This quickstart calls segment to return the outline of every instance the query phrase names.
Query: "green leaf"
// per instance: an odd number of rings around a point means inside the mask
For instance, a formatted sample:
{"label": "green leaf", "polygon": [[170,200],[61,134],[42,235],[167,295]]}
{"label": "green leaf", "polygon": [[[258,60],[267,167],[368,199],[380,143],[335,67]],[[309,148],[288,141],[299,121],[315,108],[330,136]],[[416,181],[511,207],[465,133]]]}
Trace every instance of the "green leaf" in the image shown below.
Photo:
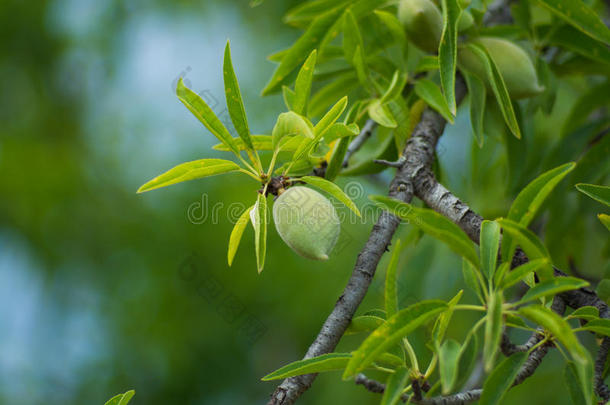
{"label": "green leaf", "polygon": [[576,337],[567,321],[546,307],[539,305],[533,305],[520,308],[519,313],[534,322],[540,325],[553,334],[558,341],[563,344],[576,364],[576,368],[579,379],[585,398],[585,404],[592,404],[593,391],[592,382],[593,366],[592,361],[587,351],[580,343]]}
{"label": "green leaf", "polygon": [[480,241],[481,269],[486,276],[488,280],[493,280],[496,267],[500,238],[500,227],[498,223],[494,221],[490,221],[484,220],[481,225]]}
{"label": "green leaf", "polygon": [[295,84],[295,94],[294,101],[291,103],[293,111],[299,114],[304,114],[307,110],[307,106],[312,84],[313,75],[317,57],[317,50],[313,50],[303,65],[297,77]]}
{"label": "green leaf", "polygon": [[407,43],[406,33],[403,26],[395,15],[396,14],[381,10],[375,10],[374,13],[386,27],[393,37],[396,42],[400,45],[401,49],[404,49]]}
{"label": "green leaf", "polygon": [[284,16],[283,21],[287,24],[298,27],[305,27],[310,24],[313,19],[331,9],[337,7],[341,7],[354,0],[314,0],[300,3],[296,6],[288,11],[288,13]]}
{"label": "green leaf", "polygon": [[491,56],[483,46],[476,44],[468,44],[467,47],[482,60],[488,77],[491,89],[495,96],[505,121],[509,129],[517,138],[521,139],[521,134],[510,97],[503,78]]}
{"label": "green leaf", "polygon": [[595,200],[610,207],[610,186],[605,186],[589,184],[580,183],[576,184],[576,188],[583,193]]}
{"label": "green leaf", "polygon": [[259,274],[261,273],[264,267],[266,252],[267,226],[267,199],[262,193],[258,193],[257,201],[250,216],[255,232],[255,248],[257,263],[257,269]]}
{"label": "green leaf", "polygon": [[443,343],[438,352],[439,358],[439,369],[443,395],[444,394],[448,394],[452,389],[457,378],[458,366],[461,351],[461,347],[459,343],[452,339],[449,339]]}
{"label": "green leaf", "polygon": [[564,380],[568,388],[571,397],[574,404],[584,404],[586,401],[581,387],[579,383],[578,372],[577,365],[573,362],[567,362],[566,366],[564,370]]}
{"label": "green leaf", "polygon": [[499,288],[506,289],[516,284],[523,279],[532,272],[536,272],[541,267],[549,266],[550,264],[549,260],[545,258],[541,259],[531,260],[526,263],[515,268],[506,274],[499,284]]}
{"label": "green leaf", "polygon": [[586,323],[581,329],[590,331],[606,336],[610,336],[610,319],[595,319]]}
{"label": "green leaf", "polygon": [[605,279],[601,280],[596,288],[596,293],[600,299],[601,299],[607,303],[609,303],[610,301],[610,279]]}
{"label": "green leaf", "polygon": [[325,178],[330,181],[335,180],[342,168],[343,161],[348,148],[352,138],[350,137],[340,138],[334,147],[325,174]]}
{"label": "green leaf", "polygon": [[237,78],[234,71],[231,57],[230,42],[227,40],[224,57],[223,71],[226,99],[228,111],[235,128],[239,136],[250,151],[254,151],[253,145],[250,136],[250,132],[246,114]]}
{"label": "green leaf", "polygon": [[477,141],[479,147],[482,147],[484,139],[484,117],[486,98],[486,92],[484,83],[476,76],[466,72],[464,72],[464,77],[465,77],[468,89],[471,126],[473,135]]}
{"label": "green leaf", "polygon": [[[509,235],[524,251],[530,260],[541,259],[549,259],[550,256],[546,248],[533,232],[521,225],[508,219],[501,218],[497,220],[502,227],[505,235]],[[542,266],[540,268],[539,275],[541,279],[546,280],[553,278],[553,272],[551,266]]]}
{"label": "green leaf", "polygon": [[200,96],[185,86],[182,78],[180,78],[177,85],[177,95],[179,99],[208,130],[238,156],[239,152],[233,141],[233,139],[231,135],[224,125],[211,109]]}
{"label": "green leaf", "polygon": [[425,55],[419,60],[415,70],[416,73],[423,72],[432,71],[440,69],[438,56],[433,55]]}
{"label": "green leaf", "polygon": [[356,70],[357,75],[359,83],[366,89],[371,93],[372,93],[371,87],[369,79],[369,72],[363,50],[359,45],[356,49],[353,60],[353,64]]}
{"label": "green leaf", "polygon": [[282,93],[284,102],[286,106],[290,111],[294,111],[293,106],[295,101],[296,95],[295,91],[294,91],[284,84],[282,87]]}
{"label": "green leaf", "polygon": [[575,361],[580,362],[587,362],[586,349],[580,343],[576,337],[567,321],[549,309],[541,305],[531,305],[519,309],[518,312],[525,317],[535,323],[543,327],[554,335],[566,348],[570,353]]}
{"label": "green leaf", "polygon": [[316,187],[328,193],[337,199],[345,205],[351,210],[359,217],[361,216],[360,212],[353,201],[342,191],[340,187],[333,183],[323,178],[314,176],[305,176],[298,179]]}
{"label": "green leaf", "polygon": [[478,268],[479,261],[478,256],[472,242],[464,232],[455,224],[448,219],[432,210],[428,209],[418,208],[406,203],[384,196],[370,196],[369,198],[382,208],[390,212],[420,229],[425,232],[447,244],[452,250],[471,262],[472,265]]}
{"label": "green leaf", "polygon": [[598,214],[598,218],[606,228],[610,231],[610,215],[604,214]]}
{"label": "green leaf", "polygon": [[354,124],[346,125],[342,123],[334,123],[324,134],[324,139],[327,144],[331,143],[337,139],[356,135],[360,132],[358,126]]}
{"label": "green leaf", "polygon": [[485,335],[483,353],[484,367],[487,371],[492,369],[495,361],[496,354],[498,350],[501,338],[503,322],[502,315],[503,296],[501,291],[495,291],[490,297],[488,304],[487,318],[485,325]]}
{"label": "green leaf", "polygon": [[521,191],[512,204],[507,217],[508,219],[518,223],[523,226],[529,225],[535,216],[542,204],[558,183],[569,173],[576,167],[575,163],[571,162],[552,169],[542,174],[531,182]]}
{"label": "green leaf", "polygon": [[443,116],[448,122],[453,123],[453,116],[441,91],[435,83],[428,79],[419,79],[415,85],[415,93],[431,107]]}
{"label": "green leaf", "polygon": [[409,374],[407,367],[402,366],[395,370],[394,373],[389,376],[381,401],[380,405],[395,405],[399,403],[401,398],[402,391],[406,385]]}
{"label": "green leaf", "polygon": [[354,64],[354,58],[358,47],[362,50],[364,49],[364,45],[357,21],[352,13],[349,9],[344,13],[343,22],[343,47],[345,58],[349,63]]}
{"label": "green leaf", "polygon": [[375,99],[377,100],[373,100],[369,106],[368,110],[370,118],[380,125],[389,128],[396,128],[398,124],[392,113],[387,106],[383,105],[379,99]]}
{"label": "green leaf", "polygon": [[455,116],[456,109],[455,81],[457,58],[457,49],[458,23],[462,13],[458,0],[442,0],[443,24],[443,28],[439,48],[439,61],[441,84],[446,102],[452,115]]}
{"label": "green leaf", "polygon": [[[550,43],[561,46],[561,47],[580,54],[598,63],[610,64],[610,49],[605,45],[591,38],[580,31],[567,25],[560,27],[556,25],[550,25],[544,29],[538,31],[541,38],[547,38]],[[548,37],[550,33],[550,38]]]}
{"label": "green leaf", "polygon": [[537,0],[537,2],[571,25],[593,38],[605,43],[606,45],[610,45],[610,31],[602,21],[595,11],[582,1],[566,0]]}
{"label": "green leaf", "polygon": [[251,206],[245,210],[235,224],[230,236],[228,251],[228,265],[231,266],[236,253],[240,243],[243,233],[248,223],[251,210],[256,206]]}
{"label": "green leaf", "polygon": [[289,76],[321,42],[327,32],[336,21],[341,8],[336,8],[316,17],[304,33],[285,54],[275,72],[263,91],[262,95],[268,95],[278,90]]}
{"label": "green leaf", "polygon": [[381,98],[380,100],[380,104],[385,104],[391,101],[395,98],[400,96],[407,82],[407,77],[406,73],[402,73],[398,70],[396,70],[393,75],[392,79],[388,88]]}
{"label": "green leaf", "polygon": [[577,309],[570,314],[567,318],[570,319],[576,318],[583,319],[588,321],[600,318],[599,317],[599,309],[595,307],[591,306],[585,306]]}
{"label": "green leaf", "polygon": [[122,394],[119,394],[113,397],[104,404],[106,405],[127,405],[131,399],[135,394],[135,390],[130,390]]}
{"label": "green leaf", "polygon": [[319,89],[311,98],[308,109],[308,116],[316,117],[322,115],[330,105],[338,99],[348,93],[353,89],[357,87],[359,83],[356,74],[352,71],[350,71],[338,77]]}
{"label": "green leaf", "polygon": [[588,282],[584,280],[572,277],[558,277],[550,280],[542,281],[527,291],[527,293],[516,303],[513,305],[519,305],[544,297],[557,294],[561,292],[577,289],[588,286]]}
{"label": "green leaf", "polygon": [[528,356],[528,352],[519,352],[521,353],[516,353],[505,359],[495,368],[486,380],[483,387],[483,391],[479,403],[481,405],[492,405],[499,404],[504,395],[512,385],[520,369],[525,362]]}
{"label": "green leaf", "polygon": [[357,350],[353,352],[353,356],[348,363],[343,375],[343,379],[348,379],[354,376],[371,364],[378,355],[386,350],[407,335],[446,309],[447,305],[444,302],[436,300],[430,300],[420,302],[401,310],[391,317],[383,324],[367,337]]}
{"label": "green leaf", "polygon": [[141,193],[182,182],[236,171],[240,170],[240,166],[231,161],[220,159],[202,159],[199,160],[183,163],[154,178],[143,185],[138,189],[137,193]]}
{"label": "green leaf", "polygon": [[363,315],[352,318],[345,334],[355,334],[365,332],[369,332],[375,329],[385,322],[385,319],[377,316],[371,315]]}
{"label": "green leaf", "polygon": [[432,334],[435,344],[439,344],[444,339],[445,333],[450,322],[454,312],[454,308],[459,302],[463,294],[463,290],[459,290],[457,294],[448,302],[448,309],[439,316],[434,326]]}
{"label": "green leaf", "polygon": [[394,243],[392,254],[386,272],[384,296],[385,302],[385,308],[387,316],[390,317],[394,315],[398,310],[397,278],[397,273],[398,263],[401,251],[401,240],[397,239],[395,245]]}
{"label": "green leaf", "polygon": [[330,353],[308,359],[299,360],[282,367],[279,369],[265,376],[260,380],[267,381],[286,378],[300,375],[323,372],[340,370],[344,368],[352,356],[350,353]]}

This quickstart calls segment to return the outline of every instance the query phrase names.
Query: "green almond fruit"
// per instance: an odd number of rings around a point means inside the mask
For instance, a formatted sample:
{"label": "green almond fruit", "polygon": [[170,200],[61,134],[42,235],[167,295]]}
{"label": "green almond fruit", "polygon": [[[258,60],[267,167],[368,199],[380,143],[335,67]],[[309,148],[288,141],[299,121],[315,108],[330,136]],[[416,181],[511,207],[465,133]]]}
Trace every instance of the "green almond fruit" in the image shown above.
{"label": "green almond fruit", "polygon": [[340,231],[340,223],[334,207],[328,199],[316,191],[306,187],[294,186],[285,191],[276,199],[273,209],[273,216],[276,228],[280,236],[289,247],[303,257],[315,260],[327,260],[338,239]]}
{"label": "green almond fruit", "polygon": [[405,29],[410,41],[416,46],[422,50],[433,53],[437,52],[442,32],[443,24],[443,20],[441,12],[437,6],[430,0],[401,0],[398,11],[398,16]]}
{"label": "green almond fruit", "polygon": [[307,138],[314,138],[314,133],[313,125],[304,117],[294,112],[290,111],[279,115],[272,132],[272,144],[274,148],[278,145],[281,139],[287,136],[303,136]]}
{"label": "green almond fruit", "polygon": [[[514,99],[520,99],[534,96],[544,91],[544,87],[539,84],[534,64],[526,52],[520,46],[506,39],[491,37],[482,37],[472,41],[485,47],[497,66],[499,71],[503,78],[510,96]],[[486,74],[484,63],[477,55],[467,48],[461,48],[458,53],[458,61],[460,68],[470,71],[484,80],[489,88],[489,84]]]}

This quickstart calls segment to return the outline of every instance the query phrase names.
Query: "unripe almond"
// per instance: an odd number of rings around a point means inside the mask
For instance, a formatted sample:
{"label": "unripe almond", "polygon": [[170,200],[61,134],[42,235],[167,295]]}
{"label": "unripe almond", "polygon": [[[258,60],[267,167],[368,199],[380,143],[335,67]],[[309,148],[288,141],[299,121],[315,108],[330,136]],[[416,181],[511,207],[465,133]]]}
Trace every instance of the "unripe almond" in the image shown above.
{"label": "unripe almond", "polygon": [[286,244],[292,248],[295,252],[304,257],[315,260],[327,260],[338,238],[340,231],[340,223],[334,207],[328,199],[316,191],[306,187],[296,186],[290,188],[284,192],[276,199],[273,209],[273,217],[277,231]]}
{"label": "unripe almond", "polygon": [[410,41],[419,48],[425,51],[435,53],[437,52],[442,32],[443,22],[442,14],[437,6],[430,0],[401,0],[398,11],[398,16],[406,31]]}
{"label": "unripe almond", "polygon": [[[521,47],[510,41],[505,39],[492,37],[482,37],[473,41],[485,47],[497,66],[499,71],[503,78],[510,96],[514,99],[526,98],[534,96],[542,92],[545,88],[539,85],[537,76],[534,65],[528,55]],[[489,88],[489,83],[486,74],[484,63],[477,55],[467,48],[461,48],[458,53],[458,59],[460,67],[475,74],[485,80]]]}

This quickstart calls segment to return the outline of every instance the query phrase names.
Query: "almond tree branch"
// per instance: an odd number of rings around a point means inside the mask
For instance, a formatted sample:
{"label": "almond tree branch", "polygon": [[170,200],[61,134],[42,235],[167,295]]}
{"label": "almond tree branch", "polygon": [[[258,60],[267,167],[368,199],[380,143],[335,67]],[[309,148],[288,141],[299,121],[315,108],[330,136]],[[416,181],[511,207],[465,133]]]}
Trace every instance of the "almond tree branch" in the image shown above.
{"label": "almond tree branch", "polygon": [[[399,218],[384,211],[378,219],[371,232],[368,240],[359,254],[351,276],[343,293],[337,301],[334,308],[324,323],[318,335],[305,354],[305,359],[332,352],[340,340],[367,291],[382,255],[387,249],[400,222]],[[446,123],[440,114],[428,108],[423,112],[421,120],[408,141],[403,154],[407,159],[398,171],[390,185],[389,196],[409,203],[413,197],[413,181],[423,169],[429,169],[433,163],[436,144],[444,129]],[[313,384],[316,374],[310,374],[285,379],[276,389],[267,405],[285,405],[292,404]],[[456,83],[456,98],[459,103],[464,97],[466,90],[463,80],[459,79]]]}
{"label": "almond tree branch", "polygon": [[353,154],[359,150],[365,142],[369,139],[377,124],[372,119],[368,119],[362,128],[360,132],[350,143],[347,149],[342,165],[343,167],[347,167],[349,160]]}

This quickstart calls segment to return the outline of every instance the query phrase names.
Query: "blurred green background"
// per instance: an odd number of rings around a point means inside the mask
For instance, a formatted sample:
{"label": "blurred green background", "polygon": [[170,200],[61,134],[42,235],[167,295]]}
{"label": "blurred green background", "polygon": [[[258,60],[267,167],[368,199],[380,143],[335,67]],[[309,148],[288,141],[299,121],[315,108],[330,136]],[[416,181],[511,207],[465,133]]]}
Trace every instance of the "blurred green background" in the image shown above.
{"label": "blurred green background", "polygon": [[[281,24],[281,16],[297,1],[270,1],[251,9],[246,1],[137,1],[54,0],[30,2],[3,0],[0,4],[0,380],[0,404],[101,404],[116,393],[136,389],[134,404],[263,404],[276,384],[259,381],[262,376],[303,355],[342,290],[374,220],[344,225],[340,248],[327,263],[310,262],[291,252],[270,227],[267,265],[261,276],[256,273],[252,233],[248,229],[232,268],[226,265],[226,248],[233,223],[246,205],[252,204],[258,186],[244,176],[232,175],[187,183],[141,195],[134,194],[139,185],[176,164],[197,158],[227,156],[210,148],[216,141],[174,96],[175,83],[180,75],[222,115],[224,110],[221,63],[225,40],[231,39],[233,57],[253,132],[268,133],[284,107],[280,96],[262,98],[258,95],[275,67],[264,56],[290,45],[300,33]],[[477,152],[472,164],[467,115],[454,126],[440,144],[440,162],[447,184],[488,218],[504,214],[517,188],[508,187],[506,163],[492,142],[485,153]],[[565,267],[570,256],[586,277],[599,280],[608,266],[608,238],[594,216],[602,208],[565,186],[569,210],[550,242],[556,261]],[[458,257],[425,236],[417,246],[406,250],[401,260],[400,296],[403,305],[425,298],[451,298],[463,285]],[[538,375],[511,392],[506,404],[528,398],[529,403],[569,403],[565,386],[556,383],[563,359],[556,353],[547,357]],[[301,398],[303,404],[376,403],[380,398],[332,373],[319,376],[313,388]],[[368,194],[386,193],[390,172],[349,183],[352,179],[340,179],[340,186],[349,185],[361,208]],[[361,311],[380,306],[385,258]],[[457,339],[465,335],[473,319],[463,316],[455,321],[451,332]],[[524,172],[516,187],[541,173],[538,166]],[[349,336],[337,350],[352,350],[360,338]],[[543,126],[536,130],[551,139],[553,128]],[[580,175],[588,182],[603,180],[604,176]],[[398,233],[403,236],[410,230],[404,224]],[[560,98],[571,100],[569,87]],[[541,391],[540,384],[551,384],[552,389]],[[415,344],[422,346],[424,331]],[[577,236],[586,230],[589,240]]]}

